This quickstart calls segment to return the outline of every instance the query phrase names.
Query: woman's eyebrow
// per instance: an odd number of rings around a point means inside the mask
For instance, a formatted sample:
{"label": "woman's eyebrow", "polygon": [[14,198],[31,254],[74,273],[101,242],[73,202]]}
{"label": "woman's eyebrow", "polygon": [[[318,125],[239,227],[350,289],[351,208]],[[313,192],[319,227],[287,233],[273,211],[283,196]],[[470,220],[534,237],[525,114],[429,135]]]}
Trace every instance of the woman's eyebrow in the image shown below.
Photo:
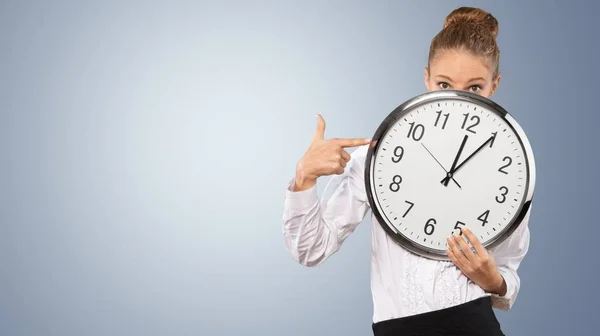
{"label": "woman's eyebrow", "polygon": [[475,77],[477,78],[473,78],[469,80],[469,84],[470,82],[481,81],[485,81],[485,78],[481,77]]}
{"label": "woman's eyebrow", "polygon": [[439,75],[439,74],[434,77],[438,78],[443,79],[450,81],[451,81],[453,80],[449,77],[445,75]]}

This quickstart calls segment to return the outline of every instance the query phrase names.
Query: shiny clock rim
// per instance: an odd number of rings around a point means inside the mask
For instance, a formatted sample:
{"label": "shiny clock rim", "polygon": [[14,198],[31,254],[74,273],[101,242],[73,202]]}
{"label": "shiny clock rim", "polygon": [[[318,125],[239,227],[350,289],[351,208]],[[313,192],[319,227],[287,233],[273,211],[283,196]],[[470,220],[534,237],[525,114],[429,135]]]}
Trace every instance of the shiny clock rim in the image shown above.
{"label": "shiny clock rim", "polygon": [[375,200],[375,184],[373,180],[373,167],[379,147],[379,141],[385,136],[389,129],[396,121],[415,108],[421,106],[441,100],[450,99],[456,99],[481,105],[497,115],[504,120],[516,135],[524,151],[524,159],[527,170],[527,177],[524,196],[519,208],[512,220],[502,231],[484,245],[485,249],[491,249],[504,241],[522,224],[525,217],[530,208],[534,193],[536,176],[535,161],[530,143],[524,131],[508,111],[490,99],[473,93],[459,90],[439,90],[421,94],[409,99],[391,112],[382,122],[371,139],[365,161],[364,177],[368,202],[373,213],[379,224],[395,242],[411,252],[431,259],[442,260],[450,260],[446,253],[440,253],[432,249],[418,245],[413,241],[394,231],[383,214],[379,202]]}

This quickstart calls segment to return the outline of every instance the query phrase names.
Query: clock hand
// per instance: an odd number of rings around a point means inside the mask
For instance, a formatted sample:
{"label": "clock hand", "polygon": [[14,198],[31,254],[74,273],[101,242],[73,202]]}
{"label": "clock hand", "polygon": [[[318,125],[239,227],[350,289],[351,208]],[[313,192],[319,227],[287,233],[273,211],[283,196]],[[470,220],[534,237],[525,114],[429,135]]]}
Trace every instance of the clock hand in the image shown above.
{"label": "clock hand", "polygon": [[463,139],[460,147],[454,160],[449,172],[447,172],[447,174],[445,178],[440,182],[446,186],[447,186],[449,182],[449,178],[451,178],[454,171],[459,158],[465,145],[469,135],[465,135]]}
{"label": "clock hand", "polygon": [[440,182],[446,184],[446,186],[449,181],[448,179],[449,175],[450,177],[454,174],[467,162],[486,146],[494,139],[494,136],[492,136],[487,140],[480,146],[470,155],[460,164],[448,173],[447,176]]}
{"label": "clock hand", "polygon": [[[433,158],[446,173],[448,173],[448,172],[439,161],[431,152],[425,145],[421,142],[422,145],[425,149]],[[462,189],[462,187],[458,183],[452,176],[452,179],[459,188]]]}

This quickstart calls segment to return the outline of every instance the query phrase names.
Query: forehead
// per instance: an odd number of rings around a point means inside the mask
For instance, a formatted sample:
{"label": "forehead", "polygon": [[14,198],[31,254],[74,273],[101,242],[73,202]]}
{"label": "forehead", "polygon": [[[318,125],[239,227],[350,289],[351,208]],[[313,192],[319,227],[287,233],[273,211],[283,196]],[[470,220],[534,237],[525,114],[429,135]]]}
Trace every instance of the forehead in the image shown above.
{"label": "forehead", "polygon": [[447,77],[453,81],[458,82],[466,82],[475,78],[482,78],[491,80],[493,73],[491,69],[484,58],[476,56],[469,52],[465,51],[460,51],[453,50],[449,51],[440,51],[430,66],[430,74],[432,77],[439,76]]}

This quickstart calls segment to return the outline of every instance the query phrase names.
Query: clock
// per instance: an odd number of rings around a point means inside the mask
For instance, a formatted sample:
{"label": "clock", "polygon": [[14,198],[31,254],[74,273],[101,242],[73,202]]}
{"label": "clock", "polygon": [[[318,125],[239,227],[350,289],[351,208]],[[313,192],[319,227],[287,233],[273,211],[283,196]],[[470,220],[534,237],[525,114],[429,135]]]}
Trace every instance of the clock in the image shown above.
{"label": "clock", "polygon": [[385,231],[400,245],[412,252],[431,259],[448,260],[446,238],[453,234],[461,234],[465,225],[478,237],[483,246],[489,249],[507,239],[521,224],[532,202],[535,184],[535,164],[532,149],[525,133],[514,118],[504,109],[492,100],[470,92],[454,90],[438,90],[419,95],[405,102],[390,113],[383,121],[376,131],[367,152],[365,164],[365,181],[367,197],[374,216]]}

